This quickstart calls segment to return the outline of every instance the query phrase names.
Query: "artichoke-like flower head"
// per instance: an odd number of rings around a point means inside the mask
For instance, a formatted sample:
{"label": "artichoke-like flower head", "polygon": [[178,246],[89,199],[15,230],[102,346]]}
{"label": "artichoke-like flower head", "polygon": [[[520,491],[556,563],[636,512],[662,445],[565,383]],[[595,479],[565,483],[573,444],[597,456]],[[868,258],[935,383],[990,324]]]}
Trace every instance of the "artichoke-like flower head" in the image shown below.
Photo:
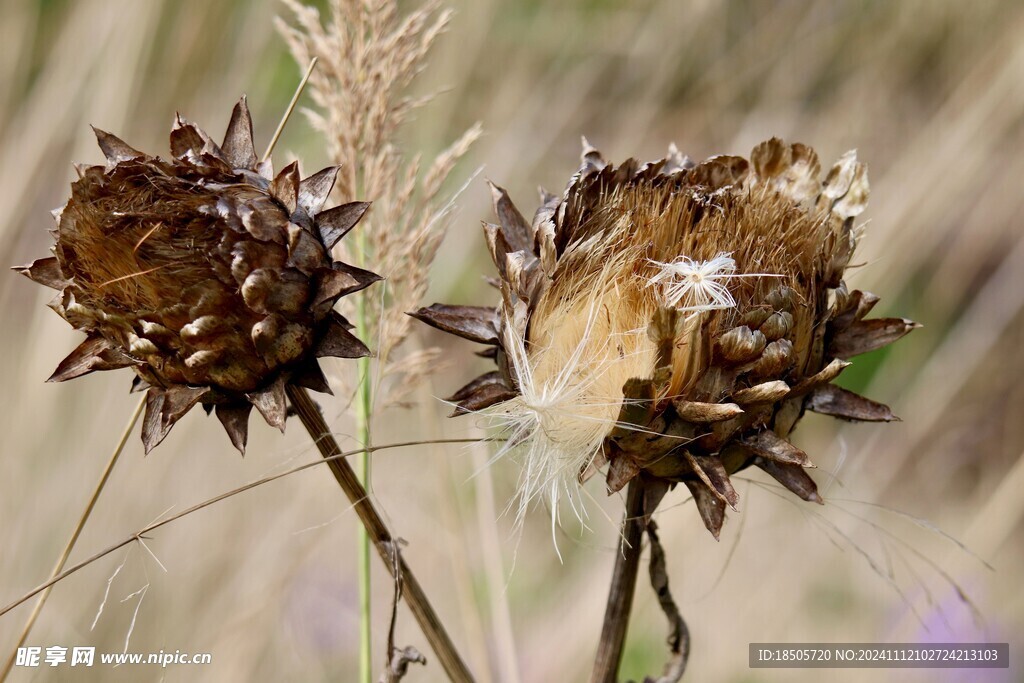
{"label": "artichoke-like flower head", "polygon": [[879,298],[865,292],[849,290],[842,279],[860,235],[854,219],[865,209],[868,193],[867,171],[851,151],[822,178],[817,154],[807,146],[772,139],[757,146],[748,158],[719,155],[696,165],[672,147],[665,159],[643,164],[633,160],[612,166],[584,141],[583,164],[560,197],[544,192],[532,222],[528,222],[502,189],[492,185],[498,223],[484,225],[487,242],[498,272],[501,304],[494,308],[434,305],[413,314],[435,327],[489,346],[498,369],[474,380],[451,397],[459,413],[488,412],[509,428],[510,442],[525,450],[519,509],[536,497],[547,498],[555,515],[560,496],[576,504],[579,483],[603,469],[609,491],[617,491],[636,476],[645,476],[649,512],[668,488],[681,481],[690,489],[706,527],[718,537],[727,507],[739,502],[729,475],[756,465],[805,500],[822,502],[808,473],[809,457],[788,440],[805,409],[852,420],[885,421],[896,419],[888,408],[832,384],[850,358],[891,343],[917,326],[906,319],[864,319]]}
{"label": "artichoke-like flower head", "polygon": [[147,453],[167,435],[173,424],[198,403],[217,413],[234,445],[244,453],[249,412],[254,405],[270,425],[284,429],[287,383],[329,393],[330,389],[316,359],[321,356],[362,357],[370,352],[350,331],[351,325],[333,309],[337,300],[380,279],[377,275],[331,259],[331,248],[359,221],[369,205],[358,201],[323,210],[339,169],[332,166],[301,180],[296,162],[274,175],[269,161],[260,162],[255,153],[251,117],[244,97],[236,104],[223,142],[218,145],[201,129],[178,116],[170,136],[171,159],[166,160],[141,153],[109,133],[95,131],[107,164],[81,167],[67,203],[56,212],[54,255],[18,269],[35,282],[60,290],[50,307],[88,337],[58,367],[50,381],[65,381],[94,371],[131,367],[136,376],[133,389],[148,391],[142,434]]}

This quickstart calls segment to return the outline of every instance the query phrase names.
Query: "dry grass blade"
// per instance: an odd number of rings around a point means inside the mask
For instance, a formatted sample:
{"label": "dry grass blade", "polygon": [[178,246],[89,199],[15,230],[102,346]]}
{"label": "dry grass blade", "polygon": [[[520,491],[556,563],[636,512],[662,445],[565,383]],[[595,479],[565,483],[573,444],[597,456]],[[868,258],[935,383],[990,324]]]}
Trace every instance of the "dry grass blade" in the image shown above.
{"label": "dry grass blade", "polygon": [[[60,575],[86,524],[126,444],[129,437],[145,406],[144,397],[138,404],[126,425],[77,523],[51,573],[51,580]],[[0,683],[6,680],[16,661],[18,649],[24,645],[49,596],[52,584],[42,591],[27,620],[16,644],[0,675]]]}
{"label": "dry grass blade", "polygon": [[[130,536],[109,546],[47,580],[0,609],[0,617],[23,604],[35,596],[98,560],[133,542],[146,538],[146,534],[220,502],[253,489],[320,465],[327,464],[369,451],[379,451],[432,444],[477,443],[479,439],[442,439],[431,441],[411,441],[394,443],[337,453],[319,460],[302,464],[279,473],[261,478],[225,492],[189,507],[177,513],[146,525]],[[317,442],[329,444],[323,447],[337,449],[336,442],[330,432],[322,432]]]}

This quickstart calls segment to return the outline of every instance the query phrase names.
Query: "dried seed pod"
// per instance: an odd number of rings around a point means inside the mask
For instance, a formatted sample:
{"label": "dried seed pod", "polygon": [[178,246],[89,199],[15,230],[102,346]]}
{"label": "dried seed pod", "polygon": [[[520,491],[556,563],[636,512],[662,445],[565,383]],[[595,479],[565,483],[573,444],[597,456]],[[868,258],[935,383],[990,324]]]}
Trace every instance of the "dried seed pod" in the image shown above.
{"label": "dried seed pod", "polygon": [[793,363],[793,343],[786,339],[780,339],[767,345],[764,351],[753,367],[751,372],[757,379],[783,376]]}
{"label": "dried seed pod", "polygon": [[330,392],[316,359],[325,355],[354,358],[370,353],[349,331],[351,326],[332,309],[337,299],[374,283],[379,276],[331,259],[330,248],[359,221],[369,205],[359,201],[322,211],[339,169],[333,166],[302,180],[295,162],[274,176],[269,162],[257,162],[249,112],[244,96],[235,107],[224,140],[219,146],[201,129],[178,116],[170,136],[172,159],[166,160],[139,152],[108,132],[95,131],[107,165],[82,167],[67,204],[56,212],[54,255],[18,269],[30,279],[60,291],[51,307],[88,337],[49,378],[59,382],[98,370],[131,367],[148,392],[142,439],[148,452],[166,436],[173,424],[198,402],[216,411],[234,445],[244,453],[248,413],[254,405],[268,423],[283,429],[286,408],[284,387],[288,383]]}
{"label": "dried seed pod", "polygon": [[742,363],[758,357],[766,347],[767,341],[766,336],[759,330],[752,331],[748,326],[739,326],[725,333],[717,340],[717,345],[721,358],[725,361],[731,363]]}
{"label": "dried seed pod", "polygon": [[468,384],[453,397],[463,413],[483,409],[509,427],[514,441],[527,451],[520,504],[544,494],[554,512],[560,494],[574,501],[577,484],[607,465],[607,486],[614,492],[640,473],[663,488],[681,480],[691,490],[704,523],[717,539],[727,506],[739,500],[728,476],[745,467],[757,465],[803,499],[820,502],[813,480],[801,469],[811,465],[806,455],[787,440],[805,408],[851,420],[893,420],[888,408],[829,384],[847,364],[844,359],[892,342],[915,326],[906,320],[863,320],[878,297],[847,289],[841,278],[857,240],[852,220],[864,210],[868,191],[866,170],[850,152],[821,181],[819,160],[811,148],[773,139],[756,146],[749,159],[717,156],[695,166],[672,148],[664,160],[611,165],[586,141],[580,168],[560,198],[546,193],[529,226],[503,189],[491,186],[498,223],[484,228],[500,278],[501,301],[495,309],[431,306],[413,314],[435,327],[490,346],[499,369]]}
{"label": "dried seed pod", "polygon": [[794,322],[792,314],[787,311],[776,311],[766,318],[761,324],[758,329],[770,343],[783,338],[791,331]]}

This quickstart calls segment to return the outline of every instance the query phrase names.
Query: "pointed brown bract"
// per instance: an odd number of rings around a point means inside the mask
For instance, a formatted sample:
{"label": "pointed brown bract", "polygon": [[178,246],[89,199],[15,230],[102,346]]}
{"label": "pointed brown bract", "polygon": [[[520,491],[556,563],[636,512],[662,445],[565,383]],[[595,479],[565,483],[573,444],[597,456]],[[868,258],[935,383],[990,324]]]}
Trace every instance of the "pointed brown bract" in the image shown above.
{"label": "pointed brown bract", "polygon": [[333,394],[325,375],[317,362],[311,362],[297,369],[293,375],[292,383],[298,386],[304,387],[320,393]]}
{"label": "pointed brown bract", "polygon": [[507,385],[499,372],[489,372],[475,379],[463,387],[447,400],[458,404],[453,415],[479,411],[515,397],[517,393]]}
{"label": "pointed brown bract", "polygon": [[98,144],[109,164],[115,164],[146,156],[144,154],[136,150],[128,145],[119,138],[111,134],[94,127],[92,128],[97,138]]}
{"label": "pointed brown bract", "polygon": [[271,183],[269,189],[271,195],[286,208],[289,214],[295,211],[298,206],[298,198],[300,179],[297,161],[293,161],[278,174]]}
{"label": "pointed brown bract", "polygon": [[757,466],[766,472],[791,491],[803,499],[812,502],[816,502],[820,504],[824,502],[817,492],[817,487],[815,483],[800,465],[782,463],[767,459],[759,458],[754,462]]}
{"label": "pointed brown bract", "polygon": [[260,412],[269,425],[280,429],[283,433],[287,411],[287,400],[283,378],[279,378],[269,386],[259,391],[247,395],[254,407]]}
{"label": "pointed brown bract", "polygon": [[171,161],[145,155],[113,135],[96,129],[98,143],[108,163],[81,168],[68,203],[54,214],[57,224],[54,256],[15,269],[38,283],[61,291],[49,306],[88,337],[58,367],[49,381],[64,381],[98,370],[132,367],[136,374],[133,390],[148,390],[143,439],[147,452],[161,442],[180,418],[200,402],[208,412],[214,407],[233,444],[244,453],[248,415],[253,404],[270,424],[283,430],[286,415],[285,385],[291,382],[322,392],[331,391],[315,359],[325,355],[353,358],[369,355],[369,349],[348,331],[351,326],[332,309],[339,298],[362,289],[381,279],[376,274],[331,259],[330,250],[363,216],[369,204],[357,201],[322,212],[339,169],[331,166],[302,181],[296,161],[272,178],[269,162],[257,162],[250,114],[244,96],[235,107],[221,146],[199,127],[177,115],[170,137]]}
{"label": "pointed brown bract", "polygon": [[117,369],[130,366],[137,361],[115,347],[106,339],[98,335],[91,335],[83,342],[62,361],[47,381],[52,382],[60,382],[75,378],[95,371]]}
{"label": "pointed brown bract", "polygon": [[713,494],[710,489],[701,483],[685,479],[685,483],[693,497],[699,514],[705,526],[718,541],[725,516],[725,504],[722,499]]}
{"label": "pointed brown bract", "polygon": [[882,348],[898,340],[920,325],[912,321],[900,318],[862,320],[853,323],[848,327],[837,332],[831,341],[829,352],[838,358],[849,358]]}
{"label": "pointed brown bract", "polygon": [[351,202],[325,211],[319,215],[317,223],[322,242],[328,250],[332,249],[342,237],[350,231],[359,221],[366,212],[370,206],[370,202]]}
{"label": "pointed brown bract", "polygon": [[248,431],[248,419],[253,405],[246,403],[234,405],[215,405],[216,415],[222,424],[232,443],[244,457]]}
{"label": "pointed brown bract", "polygon": [[811,467],[809,456],[790,442],[791,433],[805,409],[861,422],[895,420],[888,408],[831,384],[855,356],[895,342],[917,325],[899,318],[866,319],[879,297],[847,288],[842,278],[861,232],[854,222],[867,205],[867,168],[848,152],[825,175],[813,149],[772,139],[755,146],[749,157],[717,156],[696,165],[672,146],[664,160],[610,164],[585,139],[581,165],[560,197],[544,192],[530,224],[503,188],[490,184],[497,223],[484,223],[484,236],[499,278],[493,282],[502,297],[497,308],[434,305],[411,314],[433,327],[491,347],[481,355],[494,359],[498,369],[469,383],[454,396],[458,414],[494,406],[501,420],[514,425],[527,455],[527,491],[534,476],[547,487],[584,480],[605,466],[607,490],[618,491],[638,475],[647,483],[687,484],[706,527],[718,538],[727,506],[736,507],[739,498],[729,476],[744,468],[756,465],[804,500],[822,502],[805,467]]}
{"label": "pointed brown bract", "polygon": [[250,170],[255,168],[257,163],[253,134],[253,124],[244,94],[234,108],[221,148],[228,164],[233,168]]}
{"label": "pointed brown bract", "polygon": [[344,325],[336,320],[331,319],[316,351],[316,356],[321,357],[330,356],[342,358],[359,358],[369,356],[371,352],[361,341],[348,331]]}
{"label": "pointed brown bract", "polygon": [[499,219],[501,226],[501,232],[503,237],[509,245],[509,251],[526,251],[532,249],[531,228],[519,211],[514,205],[505,190],[490,182],[494,204],[495,212]]}
{"label": "pointed brown bract", "polygon": [[298,204],[306,214],[312,216],[320,212],[334,186],[340,167],[332,166],[324,169],[300,182],[298,196]]}
{"label": "pointed brown bract", "polygon": [[168,434],[173,424],[167,424],[163,418],[163,407],[165,396],[163,389],[151,388],[147,391],[145,411],[142,424],[142,439],[146,455],[150,453]]}
{"label": "pointed brown bract", "polygon": [[62,274],[58,260],[54,257],[39,259],[28,265],[12,268],[17,272],[21,273],[33,281],[37,283],[53,289],[61,290],[65,287],[67,283]]}
{"label": "pointed brown bract", "polygon": [[899,421],[898,417],[894,415],[888,406],[871,400],[836,385],[828,384],[817,388],[808,396],[805,406],[808,410],[823,414],[854,421],[882,422]]}
{"label": "pointed brown bract", "polygon": [[812,466],[806,453],[779,436],[773,431],[768,428],[753,435],[744,438],[739,441],[758,456],[783,464],[791,464],[803,467]]}
{"label": "pointed brown bract", "polygon": [[466,306],[452,306],[440,304],[434,304],[429,307],[420,309],[410,315],[436,328],[476,342],[494,344],[498,343],[498,311],[494,308]]}

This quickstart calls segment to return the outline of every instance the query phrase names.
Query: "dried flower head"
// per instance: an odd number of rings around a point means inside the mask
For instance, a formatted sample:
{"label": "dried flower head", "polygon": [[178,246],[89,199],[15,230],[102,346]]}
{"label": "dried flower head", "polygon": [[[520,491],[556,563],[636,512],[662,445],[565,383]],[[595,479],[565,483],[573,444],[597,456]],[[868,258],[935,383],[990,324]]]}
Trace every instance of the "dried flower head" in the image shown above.
{"label": "dried flower head", "polygon": [[435,305],[414,314],[435,327],[489,346],[499,369],[478,378],[455,394],[456,414],[485,410],[513,427],[513,439],[527,453],[520,488],[520,512],[537,495],[549,499],[555,517],[560,496],[575,505],[579,484],[607,465],[607,489],[617,491],[636,476],[645,476],[648,513],[675,482],[687,484],[708,529],[718,538],[726,505],[735,507],[739,498],[728,476],[755,464],[805,500],[822,502],[806,470],[810,459],[787,440],[802,412],[810,410],[852,420],[885,421],[896,419],[887,407],[830,384],[852,357],[891,343],[917,326],[904,319],[864,320],[878,297],[847,288],[842,278],[859,236],[853,221],[863,210],[869,193],[866,170],[851,151],[821,181],[817,155],[807,146],[772,139],[755,147],[749,159],[721,155],[695,165],[673,148],[665,159],[641,165],[635,159],[613,167],[584,141],[583,163],[560,199],[545,192],[531,226],[500,187],[492,187],[499,225],[485,225],[488,244],[500,276],[501,307],[487,308]]}
{"label": "dried flower head", "polygon": [[369,204],[358,201],[322,211],[339,169],[331,166],[302,181],[295,162],[274,176],[269,161],[257,162],[249,112],[244,96],[234,109],[223,143],[219,146],[200,128],[178,117],[170,134],[171,160],[142,154],[111,134],[95,131],[107,165],[81,167],[67,204],[56,212],[54,255],[17,269],[34,281],[61,291],[50,306],[74,327],[85,332],[88,338],[60,364],[49,381],[64,381],[98,370],[131,367],[136,374],[133,390],[149,388],[142,436],[147,452],[157,445],[180,417],[198,403],[217,414],[234,445],[244,453],[248,415],[254,405],[269,423],[283,430],[286,413],[285,384],[292,383],[318,391],[331,392],[317,362],[317,356],[362,357],[369,350],[349,332],[350,324],[332,309],[338,298],[362,289],[380,278],[376,274],[331,259],[330,250],[361,218]]}

